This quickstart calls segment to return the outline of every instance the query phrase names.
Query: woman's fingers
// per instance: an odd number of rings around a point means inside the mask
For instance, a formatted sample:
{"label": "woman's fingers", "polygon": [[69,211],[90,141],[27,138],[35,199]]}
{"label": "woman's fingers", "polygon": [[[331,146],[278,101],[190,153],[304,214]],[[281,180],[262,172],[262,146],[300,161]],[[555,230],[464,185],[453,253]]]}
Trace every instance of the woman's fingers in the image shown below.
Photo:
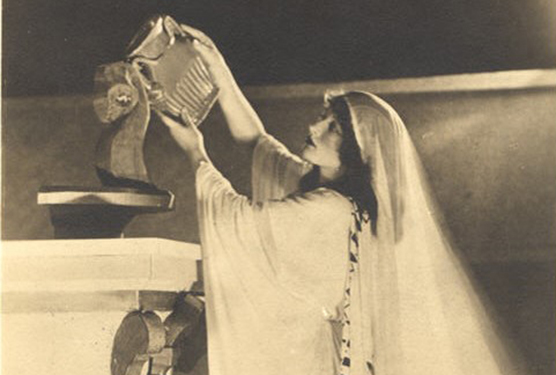
{"label": "woman's fingers", "polygon": [[181,23],[181,27],[184,31],[192,36],[201,43],[206,46],[210,48],[214,48],[214,44],[212,40],[205,34],[201,31],[190,26]]}
{"label": "woman's fingers", "polygon": [[181,127],[184,126],[175,120],[164,114],[158,110],[154,110],[154,111],[157,115],[167,127],[171,129],[174,128]]}
{"label": "woman's fingers", "polygon": [[199,54],[204,61],[210,64],[214,58],[213,53],[214,50],[208,47],[197,40],[193,40],[193,45],[195,49]]}
{"label": "woman's fingers", "polygon": [[223,88],[230,86],[233,78],[225,61],[215,44],[214,44],[210,38],[200,31],[186,25],[182,25],[183,31],[193,36],[193,47],[200,57],[210,74],[211,79],[216,86]]}
{"label": "woman's fingers", "polygon": [[[203,148],[203,138],[201,133],[190,121],[189,117],[184,118],[183,122],[180,120],[176,120],[169,116],[155,109],[155,113],[156,113],[167,127],[172,137],[181,148],[188,153],[198,151]],[[190,123],[184,123],[188,121]]]}
{"label": "woman's fingers", "polygon": [[181,117],[185,124],[185,126],[190,126],[190,125],[194,127],[193,124],[194,123],[193,120],[189,114],[187,110],[183,109],[181,113]]}
{"label": "woman's fingers", "polygon": [[200,37],[205,36],[203,32],[188,25],[184,24],[180,24],[180,27],[186,32],[194,37]]}
{"label": "woman's fingers", "polygon": [[193,36],[193,45],[194,49],[198,52],[203,61],[211,71],[215,69],[218,70],[220,65],[226,65],[221,55],[213,41],[207,36],[202,32],[189,26],[182,24],[182,29],[187,33]]}

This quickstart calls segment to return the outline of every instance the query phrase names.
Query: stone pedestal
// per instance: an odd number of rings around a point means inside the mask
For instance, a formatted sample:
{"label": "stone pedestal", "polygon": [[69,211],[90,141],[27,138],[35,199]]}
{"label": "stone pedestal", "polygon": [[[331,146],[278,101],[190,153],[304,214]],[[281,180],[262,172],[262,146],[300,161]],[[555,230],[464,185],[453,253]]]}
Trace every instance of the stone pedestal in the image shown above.
{"label": "stone pedestal", "polygon": [[47,186],[40,189],[37,198],[37,204],[49,207],[52,224],[54,228],[54,237],[58,239],[79,238],[115,238],[122,237],[124,228],[136,215],[147,213],[165,212],[174,209],[174,197],[171,192],[159,190],[146,190],[114,187],[88,188],[61,186]]}
{"label": "stone pedestal", "polygon": [[[202,318],[203,301],[192,290],[200,277],[200,249],[198,245],[154,238],[132,239],[54,240],[38,241],[2,241],[2,375],[51,375],[166,374],[179,363],[186,363],[185,370],[174,371],[174,374],[207,374],[206,355],[203,346],[203,327],[198,328],[196,319]],[[198,340],[201,351],[185,353],[182,349],[191,344],[191,340]]]}

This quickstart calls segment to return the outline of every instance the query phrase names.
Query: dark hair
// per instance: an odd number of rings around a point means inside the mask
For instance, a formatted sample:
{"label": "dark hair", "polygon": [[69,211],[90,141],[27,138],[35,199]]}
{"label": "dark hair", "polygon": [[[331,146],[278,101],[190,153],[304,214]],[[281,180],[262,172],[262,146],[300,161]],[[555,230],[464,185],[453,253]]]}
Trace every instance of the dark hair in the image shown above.
{"label": "dark hair", "polygon": [[319,185],[320,169],[317,165],[307,174],[300,181],[299,187],[302,192],[306,192],[322,186],[332,189],[353,200],[356,204],[360,212],[367,213],[371,221],[372,232],[376,235],[376,228],[378,205],[376,197],[371,185],[371,174],[370,167],[363,162],[358,144],[355,137],[349,107],[345,99],[341,96],[336,96],[328,99],[328,105],[342,129],[343,139],[340,148],[340,161],[345,168],[345,173],[339,179],[325,185]]}

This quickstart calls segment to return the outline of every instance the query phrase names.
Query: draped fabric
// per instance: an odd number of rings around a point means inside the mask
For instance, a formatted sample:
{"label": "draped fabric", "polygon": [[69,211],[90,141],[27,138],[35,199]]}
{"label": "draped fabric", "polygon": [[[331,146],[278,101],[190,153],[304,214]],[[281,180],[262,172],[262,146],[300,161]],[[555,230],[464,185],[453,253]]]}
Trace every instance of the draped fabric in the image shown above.
{"label": "draped fabric", "polygon": [[202,246],[206,298],[210,375],[262,374],[336,375],[339,371],[339,325],[348,260],[349,234],[352,206],[350,201],[335,191],[323,188],[304,194],[287,195],[297,188],[298,180],[310,167],[288,152],[279,142],[268,136],[260,140],[254,154],[253,171],[253,200],[238,194],[224,177],[209,163],[202,163],[197,172],[198,211]]}
{"label": "draped fabric", "polygon": [[353,92],[343,95],[349,107],[356,137],[364,162],[371,168],[372,186],[378,201],[377,235],[371,235],[368,225],[359,232],[358,269],[354,277],[350,302],[351,326],[351,374],[367,374],[366,364],[370,358],[375,375],[446,374],[524,374],[522,364],[510,354],[506,343],[502,341],[486,310],[483,299],[472,282],[464,265],[456,255],[441,225],[438,212],[430,196],[419,159],[402,120],[390,106],[378,97],[367,93]]}
{"label": "draped fabric", "polygon": [[244,374],[357,375],[414,375],[525,374],[523,367],[501,338],[487,311],[484,298],[473,283],[466,268],[454,251],[443,229],[414,146],[401,119],[387,103],[368,93],[353,92],[345,95],[362,158],[371,171],[371,187],[378,201],[378,218],[374,235],[367,217],[354,221],[352,202],[338,193],[324,187],[305,194],[295,194],[300,177],[311,168],[270,136],[263,136],[255,149],[253,165],[253,200],[240,196],[210,163],[201,164],[197,172],[197,195],[207,303],[210,375]]}

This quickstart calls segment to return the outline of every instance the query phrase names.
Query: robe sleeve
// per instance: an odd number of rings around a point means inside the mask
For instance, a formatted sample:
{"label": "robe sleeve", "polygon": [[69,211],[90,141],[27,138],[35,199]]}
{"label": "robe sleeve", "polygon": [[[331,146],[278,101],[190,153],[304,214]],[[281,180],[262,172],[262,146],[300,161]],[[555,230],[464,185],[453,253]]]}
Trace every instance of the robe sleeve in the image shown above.
{"label": "robe sleeve", "polygon": [[[311,280],[317,282],[326,276],[328,262],[333,267],[344,262],[351,211],[351,205],[348,200],[338,193],[328,189],[320,189],[301,195],[293,195],[285,199],[254,202],[236,192],[228,181],[209,163],[202,163],[197,172],[197,185],[198,213],[204,257],[208,273],[218,272],[229,273],[230,279],[245,280],[265,279],[270,282],[276,282],[278,278],[295,288],[300,284],[301,291],[310,285]],[[245,289],[253,287],[245,285]]]}
{"label": "robe sleeve", "polygon": [[259,138],[253,155],[252,174],[252,184],[253,200],[256,202],[272,199],[279,199],[283,198],[297,190],[300,178],[305,174],[311,170],[311,165],[292,153],[280,142],[270,135],[266,134]]}
{"label": "robe sleeve", "polygon": [[[347,265],[347,251],[349,226],[351,219],[351,203],[338,193],[328,189],[318,189],[309,193],[256,203],[235,191],[229,182],[209,163],[202,163],[197,170],[196,181],[198,212],[203,259],[203,275],[207,306],[207,323],[209,339],[209,365],[212,371],[219,373],[263,373],[274,374],[289,373],[318,374],[335,372],[337,354],[331,329],[324,312],[334,312],[343,297],[343,289]],[[284,361],[282,352],[297,360]]]}

